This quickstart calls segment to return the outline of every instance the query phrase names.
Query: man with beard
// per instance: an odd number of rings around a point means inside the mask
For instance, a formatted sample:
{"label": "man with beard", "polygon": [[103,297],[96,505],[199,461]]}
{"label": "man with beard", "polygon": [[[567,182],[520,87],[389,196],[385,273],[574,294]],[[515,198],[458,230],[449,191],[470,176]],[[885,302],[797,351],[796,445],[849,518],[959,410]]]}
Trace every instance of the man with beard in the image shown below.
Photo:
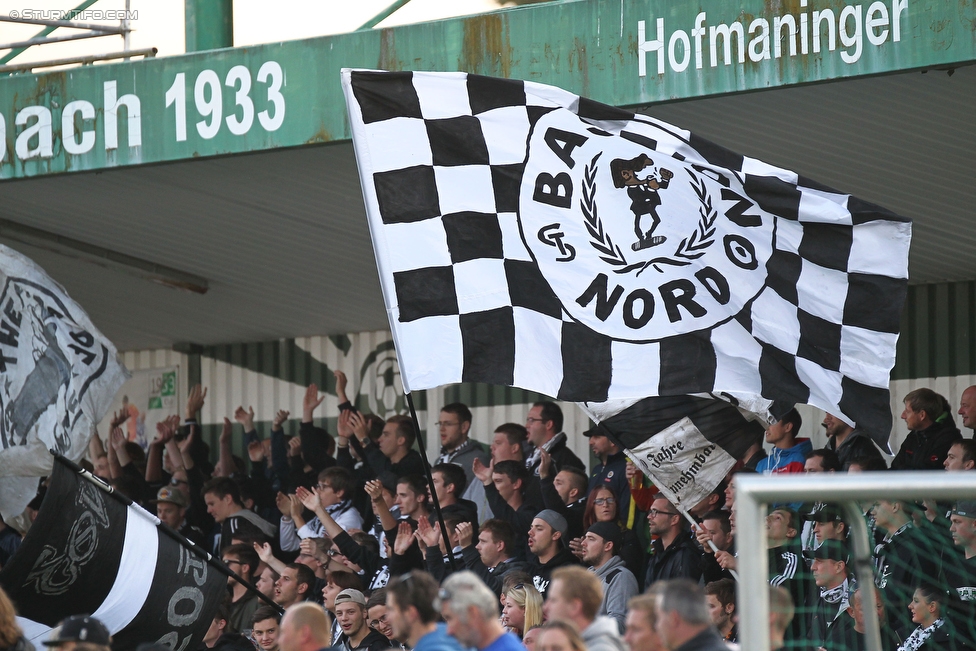
{"label": "man with beard", "polygon": [[836,453],[842,467],[845,472],[849,469],[850,461],[855,458],[875,458],[883,459],[881,453],[868,436],[864,433],[852,427],[834,415],[827,413],[822,422],[828,441],[826,448]]}
{"label": "man with beard", "polygon": [[627,604],[632,597],[639,593],[636,577],[625,565],[617,553],[622,541],[621,531],[617,524],[612,522],[596,522],[591,526],[583,537],[582,544],[583,553],[582,560],[602,581],[603,597],[598,614],[608,616],[616,621],[621,635],[625,632]]}

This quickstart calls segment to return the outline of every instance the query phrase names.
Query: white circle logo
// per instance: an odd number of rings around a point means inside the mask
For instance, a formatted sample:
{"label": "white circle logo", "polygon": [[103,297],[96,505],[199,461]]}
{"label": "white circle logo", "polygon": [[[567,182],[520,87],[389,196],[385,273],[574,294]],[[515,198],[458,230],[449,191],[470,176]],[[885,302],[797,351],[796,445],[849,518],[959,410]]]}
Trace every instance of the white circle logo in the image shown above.
{"label": "white circle logo", "polygon": [[617,136],[590,125],[568,111],[554,111],[540,118],[529,140],[529,154],[521,187],[519,221],[524,241],[566,312],[574,319],[605,335],[628,341],[650,341],[710,328],[734,316],[763,289],[766,281],[766,263],[773,249],[774,218],[745,196],[740,178],[731,172],[709,165],[679,136],[648,121],[630,121]]}

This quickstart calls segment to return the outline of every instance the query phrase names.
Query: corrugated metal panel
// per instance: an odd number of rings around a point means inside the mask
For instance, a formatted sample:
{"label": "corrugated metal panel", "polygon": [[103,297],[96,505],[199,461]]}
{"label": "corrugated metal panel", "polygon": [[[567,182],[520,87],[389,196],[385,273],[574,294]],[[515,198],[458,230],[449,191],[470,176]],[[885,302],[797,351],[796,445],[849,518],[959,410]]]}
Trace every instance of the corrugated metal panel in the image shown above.
{"label": "corrugated metal panel", "polygon": [[124,364],[129,370],[145,370],[178,366],[181,371],[188,368],[188,356],[175,351],[166,349],[156,349],[154,350],[130,351],[121,353],[121,357]]}
{"label": "corrugated metal panel", "polygon": [[965,282],[918,285],[909,287],[902,323],[902,334],[898,342],[897,361],[891,377],[896,380],[924,377],[938,377],[976,374],[976,282]]}

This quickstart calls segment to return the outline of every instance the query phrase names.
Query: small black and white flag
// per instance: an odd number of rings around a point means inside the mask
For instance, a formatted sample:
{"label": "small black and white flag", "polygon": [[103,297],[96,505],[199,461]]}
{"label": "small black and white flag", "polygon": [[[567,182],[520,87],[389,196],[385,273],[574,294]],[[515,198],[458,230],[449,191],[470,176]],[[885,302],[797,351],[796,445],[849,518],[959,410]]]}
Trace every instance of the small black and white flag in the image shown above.
{"label": "small black and white flag", "polygon": [[0,515],[10,518],[20,515],[36,492],[38,478],[50,474],[52,467],[51,449],[76,462],[86,453],[93,426],[101,420],[129,373],[118,360],[115,347],[92,323],[82,308],[70,298],[64,289],[31,260],[10,248],[0,245],[0,377],[0,496]]}
{"label": "small black and white flag", "polygon": [[133,649],[142,642],[161,642],[175,651],[191,651],[199,647],[226,589],[227,577],[212,566],[205,556],[161,530],[159,520],[135,504],[124,504],[121,498],[95,485],[96,479],[79,475],[58,457],[50,485],[37,517],[21,545],[0,574],[0,584],[17,606],[19,623],[27,639],[37,647],[60,621],[73,614],[91,614],[107,626],[113,637],[113,649],[119,651]]}
{"label": "small black and white flag", "polygon": [[812,404],[863,428],[886,450],[891,421],[887,390],[907,284],[911,222],[880,207],[811,182],[791,172],[727,150],[671,125],[540,84],[457,73],[343,71],[342,79],[380,279],[407,392],[457,382],[481,382],[522,387],[569,401],[630,405],[646,397],[726,393],[755,410],[774,401]]}

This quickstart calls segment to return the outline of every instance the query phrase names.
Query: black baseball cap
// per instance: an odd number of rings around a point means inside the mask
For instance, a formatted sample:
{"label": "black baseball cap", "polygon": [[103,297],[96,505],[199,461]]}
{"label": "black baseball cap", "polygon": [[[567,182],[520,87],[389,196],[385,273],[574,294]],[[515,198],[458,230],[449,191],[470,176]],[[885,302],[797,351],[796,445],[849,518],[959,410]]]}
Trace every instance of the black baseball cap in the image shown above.
{"label": "black baseball cap", "polygon": [[803,518],[805,521],[824,523],[833,522],[843,522],[843,518],[841,510],[835,506],[827,505],[822,508],[814,512],[806,514]]}
{"label": "black baseball cap", "polygon": [[103,623],[90,615],[80,614],[66,618],[52,631],[50,639],[43,642],[43,646],[57,646],[67,642],[84,642],[98,645],[109,646],[111,642],[111,635]]}
{"label": "black baseball cap", "polygon": [[842,561],[848,564],[850,563],[850,554],[848,546],[841,541],[833,540],[825,540],[820,546],[812,550],[807,550],[803,552],[804,557],[811,559],[821,559],[837,561]]}

